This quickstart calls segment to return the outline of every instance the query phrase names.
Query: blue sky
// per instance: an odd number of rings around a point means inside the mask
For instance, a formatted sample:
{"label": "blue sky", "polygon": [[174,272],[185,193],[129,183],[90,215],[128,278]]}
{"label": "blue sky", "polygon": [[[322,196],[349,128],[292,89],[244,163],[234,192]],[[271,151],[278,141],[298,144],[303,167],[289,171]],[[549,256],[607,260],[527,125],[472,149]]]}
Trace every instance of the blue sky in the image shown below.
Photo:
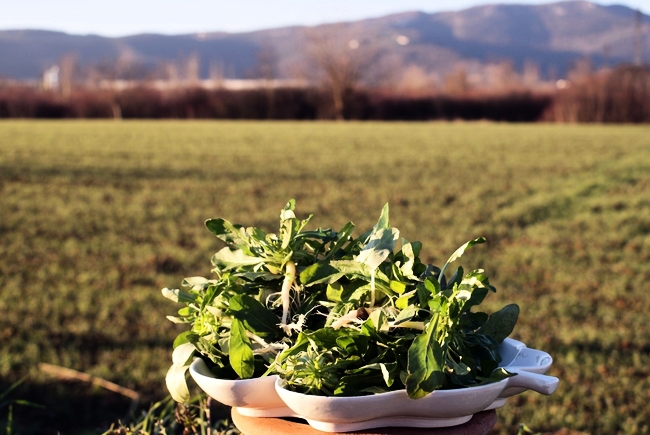
{"label": "blue sky", "polygon": [[[208,31],[224,31],[235,32],[293,25],[313,25],[322,23],[353,20],[412,10],[430,12],[465,9],[472,6],[493,3],[541,4],[554,2],[542,0],[457,0],[453,2],[440,0],[242,0],[219,0],[111,0],[107,1],[51,0],[4,0],[0,21],[0,29],[38,29],[57,30],[79,34],[98,34],[108,36],[119,36],[148,32],[169,34],[190,33]],[[650,14],[650,0],[629,0],[609,1],[595,0],[600,4],[622,4]]]}

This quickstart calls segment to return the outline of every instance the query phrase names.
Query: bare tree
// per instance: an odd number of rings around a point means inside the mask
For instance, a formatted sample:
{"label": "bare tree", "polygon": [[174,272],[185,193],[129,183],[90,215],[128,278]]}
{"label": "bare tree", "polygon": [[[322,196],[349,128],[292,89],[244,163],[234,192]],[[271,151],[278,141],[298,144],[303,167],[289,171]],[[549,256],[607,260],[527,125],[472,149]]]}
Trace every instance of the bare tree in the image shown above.
{"label": "bare tree", "polygon": [[314,76],[332,98],[334,117],[339,120],[343,119],[348,95],[359,86],[370,66],[377,57],[377,51],[369,41],[362,41],[356,38],[352,34],[343,24],[311,29],[308,34],[307,52],[306,56],[312,69],[310,75]]}
{"label": "bare tree", "polygon": [[198,86],[200,78],[200,62],[199,57],[197,52],[192,52],[185,62],[185,74],[188,87],[189,86]]}
{"label": "bare tree", "polygon": [[224,65],[220,62],[213,61],[210,62],[209,68],[209,72],[210,86],[213,88],[219,88],[223,87],[224,75]]}
{"label": "bare tree", "polygon": [[267,44],[263,44],[260,50],[256,53],[257,65],[257,70],[256,75],[264,81],[264,88],[266,93],[267,113],[267,118],[270,119],[273,117],[273,111],[275,100],[274,84],[273,82],[277,75],[277,68],[278,58],[277,53],[271,45]]}
{"label": "bare tree", "polygon": [[106,80],[111,82],[115,82],[120,80],[143,81],[152,78],[156,73],[155,69],[141,61],[134,53],[128,50],[123,50],[117,57],[103,61],[93,66],[93,70],[92,74],[96,80]]}
{"label": "bare tree", "polygon": [[520,86],[520,78],[514,68],[512,61],[508,60],[502,60],[498,62],[489,64],[485,68],[487,80],[487,84],[490,90],[497,92],[507,92],[517,88]]}
{"label": "bare tree", "polygon": [[428,95],[433,95],[437,89],[437,78],[436,74],[426,71],[422,67],[412,64],[404,69],[401,79],[395,87],[402,94],[418,97]]}
{"label": "bare tree", "polygon": [[444,82],[444,86],[443,91],[447,94],[462,94],[466,93],[469,89],[469,85],[468,76],[466,69],[462,66],[457,66],[453,72],[449,73],[445,76]]}
{"label": "bare tree", "polygon": [[71,94],[73,84],[76,65],[76,56],[73,54],[65,54],[60,60],[60,86],[62,95],[66,98],[69,98]]}
{"label": "bare tree", "polygon": [[634,37],[634,65],[638,66],[642,65],[643,61],[643,15],[641,11],[637,10],[635,14]]}
{"label": "bare tree", "polygon": [[539,64],[531,60],[525,60],[522,75],[522,80],[524,85],[530,89],[540,85],[541,80],[540,79],[540,71]]}

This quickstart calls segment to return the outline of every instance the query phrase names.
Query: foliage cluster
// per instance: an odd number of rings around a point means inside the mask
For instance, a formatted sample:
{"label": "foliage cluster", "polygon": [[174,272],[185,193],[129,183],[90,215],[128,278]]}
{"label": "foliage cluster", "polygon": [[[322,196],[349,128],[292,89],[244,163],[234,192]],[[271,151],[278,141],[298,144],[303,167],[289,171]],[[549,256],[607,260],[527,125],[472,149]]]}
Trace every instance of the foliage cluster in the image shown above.
{"label": "foliage cluster", "polygon": [[355,396],[405,389],[411,399],[421,398],[435,390],[476,386],[501,380],[511,375],[497,366],[501,361],[497,348],[513,330],[520,309],[514,304],[492,314],[472,311],[494,289],[483,269],[476,269],[466,274],[460,266],[448,280],[444,272],[471,247],[485,242],[484,237],[469,241],[455,251],[442,268],[422,263],[420,256],[422,245],[402,238],[398,252],[399,229],[389,225],[389,206],[385,204],[378,222],[370,230],[353,239],[354,224],[350,221],[338,232],[331,229],[304,230],[312,215],[302,221],[294,214],[295,200],[290,200],[280,214],[279,236],[255,227],[244,227],[221,218],[206,220],[206,227],[227,245],[212,257],[214,278],[193,277],[184,279],[185,290],[163,288],[163,296],[185,305],[169,320],[191,326],[174,340],[173,364],[165,378],[172,397],[181,402],[189,400],[190,394],[185,383],[185,374],[195,355],[202,357],[217,377],[228,379],[246,379],[278,373],[291,389],[309,394]]}
{"label": "foliage cluster", "polygon": [[[67,99],[53,92],[24,88],[0,88],[0,118],[43,118],[48,119],[71,118],[178,119],[249,119],[300,120],[333,119],[334,111],[328,94],[316,88],[293,88],[234,90],[209,90],[198,88],[163,91],[144,86],[118,91],[90,90],[78,89]],[[449,95],[425,96],[391,95],[372,90],[358,90],[344,93],[345,105],[341,115],[346,119],[367,120],[451,120],[456,119],[477,120],[482,119],[515,122],[531,122],[539,120],[552,103],[552,96],[526,92],[511,92],[500,94]]]}
{"label": "foliage cluster", "polygon": [[571,80],[570,86],[557,94],[551,109],[546,112],[545,119],[549,121],[564,122],[646,123],[650,122],[650,66],[622,65],[610,70],[604,70],[587,74],[578,75]]}
{"label": "foliage cluster", "polygon": [[173,434],[214,435],[239,435],[240,431],[227,419],[221,419],[215,416],[215,402],[204,394],[199,394],[184,404],[178,404],[170,397],[151,404],[147,410],[143,410],[139,415],[134,416],[128,424],[121,421],[112,424],[102,435],[169,435]]}
{"label": "foliage cluster", "polygon": [[223,216],[271,231],[277,228],[277,205],[294,196],[306,214],[314,213],[313,226],[342,228],[349,219],[361,228],[371,228],[382,205],[387,201],[404,237],[420,240],[427,248],[425,261],[440,263],[458,244],[479,234],[488,238],[488,248],[468,251],[462,262],[486,269],[501,291],[484,302],[489,313],[512,301],[523,309],[513,337],[552,354],[555,362],[549,374],[561,378],[560,388],[550,398],[528,393],[511,399],[499,413],[498,431],[505,433],[523,421],[537,432],[564,428],[592,433],[648,433],[650,417],[650,331],[647,321],[650,304],[646,283],[650,280],[650,129],[642,126],[577,126],[410,123],[118,122],[54,122],[0,121],[0,330],[0,391],[30,371],[29,378],[11,396],[47,406],[43,409],[13,407],[13,424],[24,433],[79,433],[105,429],[124,414],[130,403],[108,393],[50,379],[35,370],[40,361],[84,371],[142,392],[144,401],[163,398],[170,343],[184,329],[165,320],[170,304],[160,296],[160,288],[175,286],[179,276],[200,276],[219,243],[202,228],[205,216]]}

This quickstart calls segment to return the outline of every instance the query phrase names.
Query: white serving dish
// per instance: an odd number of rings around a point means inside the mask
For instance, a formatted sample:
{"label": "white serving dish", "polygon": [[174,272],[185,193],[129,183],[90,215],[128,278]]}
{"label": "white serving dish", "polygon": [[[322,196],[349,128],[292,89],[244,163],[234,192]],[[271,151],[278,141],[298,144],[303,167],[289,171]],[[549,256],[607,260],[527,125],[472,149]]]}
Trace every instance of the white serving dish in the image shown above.
{"label": "white serving dish", "polygon": [[[517,373],[526,372],[534,374],[543,375],[547,373],[551,366],[553,361],[552,357],[548,353],[538,350],[529,348],[522,342],[510,338],[506,338],[500,347],[499,352],[502,358],[501,366],[513,373]],[[528,388],[522,387],[507,387],[499,396],[486,410],[495,409],[505,405],[508,397],[524,392]]]}
{"label": "white serving dish", "polygon": [[476,413],[490,408],[503,392],[509,389],[531,389],[543,394],[553,394],[559,382],[557,378],[521,371],[517,375],[492,384],[462,389],[435,391],[420,399],[410,399],[404,389],[375,395],[352,397],[330,397],[307,395],[285,389],[282,380],[278,378],[276,382],[276,390],[281,398],[296,415],[304,419],[315,429],[326,432],[348,432],[388,426],[430,428],[453,426],[465,423]]}
{"label": "white serving dish", "polygon": [[276,376],[243,380],[226,380],[216,378],[202,359],[198,358],[190,365],[190,375],[209,396],[226,405],[235,407],[241,415],[252,417],[297,417],[305,419],[315,429],[326,432],[345,432],[389,426],[431,428],[459,425],[469,421],[474,413],[504,406],[508,397],[529,389],[548,395],[554,392],[559,382],[557,378],[544,375],[552,365],[552,358],[545,352],[527,348],[524,343],[511,339],[505,339],[499,350],[503,360],[501,366],[507,370],[518,375],[492,384],[462,389],[436,391],[421,399],[410,399],[404,390],[360,397],[329,397],[305,395],[284,389],[280,378]]}
{"label": "white serving dish", "polygon": [[502,360],[501,366],[516,376],[488,385],[455,390],[439,390],[417,400],[410,399],[404,390],[368,396],[350,397],[327,397],[306,395],[283,389],[282,379],[277,378],[276,389],[279,395],[296,416],[303,418],[315,429],[326,432],[347,432],[382,427],[412,427],[429,428],[455,426],[469,421],[474,413],[504,406],[508,397],[530,389],[545,395],[553,394],[560,382],[557,378],[543,375],[549,370],[553,360],[548,353],[526,347],[524,343],[511,339],[505,339],[499,350]]}
{"label": "white serving dish", "polygon": [[289,409],[278,395],[275,388],[275,383],[278,378],[276,375],[258,378],[242,380],[228,380],[216,378],[201,358],[196,358],[190,366],[189,370],[192,377],[202,390],[215,400],[228,406],[235,407],[240,414],[249,417],[286,417],[293,416],[293,412]]}

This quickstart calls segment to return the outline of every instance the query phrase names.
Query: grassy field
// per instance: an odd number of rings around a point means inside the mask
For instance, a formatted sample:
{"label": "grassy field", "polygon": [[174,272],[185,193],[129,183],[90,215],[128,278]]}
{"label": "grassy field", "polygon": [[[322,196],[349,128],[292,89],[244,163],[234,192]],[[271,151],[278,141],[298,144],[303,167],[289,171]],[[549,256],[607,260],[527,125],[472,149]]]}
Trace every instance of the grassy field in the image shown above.
{"label": "grassy field", "polygon": [[[470,251],[460,262],[468,267],[484,267],[499,292],[486,300],[489,309],[515,302],[523,308],[514,337],[551,353],[555,361],[550,374],[562,378],[558,391],[548,398],[531,392],[515,397],[499,412],[498,433],[514,433],[520,421],[537,431],[565,430],[609,434],[650,433],[650,289],[650,127],[614,126],[507,125],[480,123],[349,123],[9,121],[0,123],[0,392],[25,374],[29,378],[9,397],[30,399],[45,408],[13,407],[14,433],[97,433],[126,415],[130,402],[111,392],[48,376],[37,369],[40,361],[84,371],[140,392],[144,402],[165,397],[164,376],[170,362],[170,345],[179,329],[164,318],[176,308],[159,294],[162,287],[178,287],[184,276],[209,275],[209,257],[222,245],[202,226],[205,218],[224,217],[231,221],[277,231],[279,211],[289,198],[296,198],[299,218],[314,212],[313,226],[339,227],[351,219],[361,230],[373,226],[385,201],[391,204],[391,222],[408,240],[421,240],[428,259],[440,264],[462,242],[483,235],[489,244]],[[0,420],[8,417],[7,407],[0,409]]]}

